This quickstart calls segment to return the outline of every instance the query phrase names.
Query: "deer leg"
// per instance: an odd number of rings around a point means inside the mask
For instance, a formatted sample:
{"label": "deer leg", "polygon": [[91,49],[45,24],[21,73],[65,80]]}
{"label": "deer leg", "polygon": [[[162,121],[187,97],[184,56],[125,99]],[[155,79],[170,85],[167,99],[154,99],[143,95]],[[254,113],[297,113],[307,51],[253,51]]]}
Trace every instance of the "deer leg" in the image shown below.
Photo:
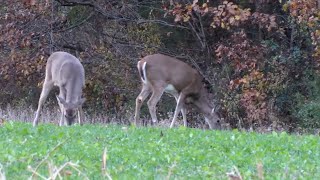
{"label": "deer leg", "polygon": [[137,124],[140,118],[140,110],[142,105],[144,101],[150,93],[151,91],[149,87],[145,85],[144,84],[140,93],[136,99],[136,105],[135,112],[134,121],[134,125],[138,125]]}
{"label": "deer leg", "polygon": [[181,111],[183,117],[184,127],[187,127],[187,123],[186,114],[186,109],[187,108],[183,107],[182,106]]}
{"label": "deer leg", "polygon": [[[61,112],[60,123],[59,121],[59,126],[63,126],[65,124],[64,119],[64,114],[65,113]],[[62,108],[59,109],[64,110]]]}
{"label": "deer leg", "polygon": [[61,113],[59,124],[59,126],[63,126],[64,122],[64,109],[62,104],[58,101],[59,106]]}
{"label": "deer leg", "polygon": [[164,91],[164,88],[153,88],[153,92],[151,97],[148,101],[147,103],[149,110],[152,120],[153,123],[157,123],[158,122],[156,114],[156,106],[162,95]]}
{"label": "deer leg", "polygon": [[[59,126],[67,125],[67,123],[65,119],[65,114],[64,105],[58,101],[59,107],[60,107],[61,115],[60,119]],[[60,87],[59,90],[59,97],[60,97],[64,99],[66,99],[66,90],[62,87]]]}
{"label": "deer leg", "polygon": [[173,119],[171,124],[170,127],[171,128],[173,127],[179,113],[184,107],[184,103],[185,95],[182,93],[181,92],[178,98],[176,108],[175,110]]}
{"label": "deer leg", "polygon": [[84,121],[84,115],[83,110],[81,105],[78,109],[78,117],[79,125],[83,125],[82,124]]}
{"label": "deer leg", "polygon": [[45,80],[43,86],[41,94],[39,100],[35,118],[33,122],[33,126],[35,127],[38,123],[40,112],[43,106],[44,102],[45,102],[48,95],[53,86],[53,83],[51,81]]}
{"label": "deer leg", "polygon": [[[184,126],[187,127],[186,111],[186,108],[183,106],[181,109],[181,111],[183,118]],[[178,103],[179,95],[180,94],[176,93],[172,95],[175,97],[177,105]]]}

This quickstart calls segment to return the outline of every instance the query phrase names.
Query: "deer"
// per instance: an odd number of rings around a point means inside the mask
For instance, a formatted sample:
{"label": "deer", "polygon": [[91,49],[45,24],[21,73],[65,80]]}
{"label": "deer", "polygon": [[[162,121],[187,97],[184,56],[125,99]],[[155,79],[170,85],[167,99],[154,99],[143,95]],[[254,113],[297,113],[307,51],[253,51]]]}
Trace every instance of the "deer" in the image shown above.
{"label": "deer", "polygon": [[152,121],[155,125],[158,122],[156,114],[156,106],[164,92],[171,94],[176,99],[176,105],[172,121],[170,125],[171,129],[174,125],[181,110],[184,126],[187,127],[186,106],[190,104],[194,106],[199,112],[203,114],[210,129],[218,129],[220,119],[212,106],[208,100],[208,93],[202,83],[202,78],[197,70],[193,69],[191,66],[180,60],[163,54],[151,54],[153,55],[148,55],[141,59],[137,64],[138,71],[142,82],[142,88],[140,93],[136,99],[136,105],[133,125],[137,125],[140,118],[140,110],[143,103],[148,96],[152,93],[151,97],[147,102]]}
{"label": "deer", "polygon": [[51,54],[46,63],[45,77],[35,117],[33,123],[33,127],[37,126],[41,109],[42,109],[43,105],[46,100],[49,93],[54,86],[57,86],[59,89],[59,95],[56,95],[57,100],[61,111],[61,116],[59,124],[60,126],[65,125],[72,125],[76,119],[77,111],[78,113],[78,121],[81,126],[84,119],[84,114],[82,108],[83,103],[85,102],[85,98],[82,98],[82,91],[84,87],[85,83],[85,72],[83,67],[79,60],[74,56],[66,52],[59,51]]}

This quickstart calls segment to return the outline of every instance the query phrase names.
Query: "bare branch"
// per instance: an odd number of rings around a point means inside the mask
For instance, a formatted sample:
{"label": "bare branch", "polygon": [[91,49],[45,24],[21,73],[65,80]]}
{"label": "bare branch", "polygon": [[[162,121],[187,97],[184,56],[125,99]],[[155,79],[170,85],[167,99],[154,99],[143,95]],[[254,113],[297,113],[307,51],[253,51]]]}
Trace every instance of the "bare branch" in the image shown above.
{"label": "bare branch", "polygon": [[203,50],[206,46],[199,34],[196,30],[192,23],[189,21],[188,22],[188,23],[194,33],[198,39],[201,45],[201,46]]}
{"label": "bare branch", "polygon": [[94,14],[95,13],[91,12],[88,17],[78,23],[64,29],[60,30],[54,31],[54,33],[64,32],[72,29],[78,27],[89,20]]}
{"label": "bare branch", "polygon": [[126,20],[126,21],[131,20],[120,16],[115,16],[111,14],[106,11],[98,4],[95,1],[91,0],[55,0],[58,2],[63,6],[75,6],[80,5],[93,7],[94,10],[109,19]]}
{"label": "bare branch", "polygon": [[94,7],[94,5],[92,1],[90,0],[55,0],[58,2],[63,6],[71,6],[82,5],[87,6]]}
{"label": "bare branch", "polygon": [[139,19],[137,22],[137,24],[150,23],[155,23],[160,24],[165,26],[174,27],[180,28],[182,29],[186,29],[190,30],[189,28],[184,26],[172,24],[169,23],[161,20],[147,20]]}

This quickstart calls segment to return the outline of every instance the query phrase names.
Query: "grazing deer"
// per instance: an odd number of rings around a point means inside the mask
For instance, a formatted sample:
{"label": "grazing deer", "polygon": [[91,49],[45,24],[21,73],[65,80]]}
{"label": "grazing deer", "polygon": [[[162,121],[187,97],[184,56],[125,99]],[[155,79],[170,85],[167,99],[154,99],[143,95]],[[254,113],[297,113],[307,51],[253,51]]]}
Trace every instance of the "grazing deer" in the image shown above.
{"label": "grazing deer", "polygon": [[160,54],[156,54],[152,55],[149,55],[140,60],[137,65],[142,82],[142,89],[136,100],[136,107],[135,111],[134,124],[136,124],[139,119],[140,110],[143,102],[152,91],[151,97],[147,103],[153,123],[157,123],[156,106],[163,93],[166,92],[174,96],[177,102],[172,122],[171,123],[170,128],[172,128],[180,111],[182,112],[184,126],[187,127],[186,112],[186,104],[193,104],[200,112],[204,114],[206,122],[209,124],[210,129],[218,128],[219,118],[210,104],[208,100],[208,94],[202,83],[202,79],[198,72],[187,64],[175,58]]}
{"label": "grazing deer", "polygon": [[38,123],[39,115],[43,105],[51,89],[55,86],[59,86],[59,94],[60,95],[56,96],[60,107],[61,113],[60,126],[65,125],[70,125],[75,121],[77,110],[78,112],[79,125],[83,122],[84,116],[82,108],[82,104],[84,103],[85,99],[81,97],[82,95],[82,90],[85,84],[85,74],[83,66],[77,58],[70,54],[65,52],[54,52],[49,58],[46,65],[46,69],[45,78],[37,109],[35,118],[33,122],[33,126],[36,126]]}

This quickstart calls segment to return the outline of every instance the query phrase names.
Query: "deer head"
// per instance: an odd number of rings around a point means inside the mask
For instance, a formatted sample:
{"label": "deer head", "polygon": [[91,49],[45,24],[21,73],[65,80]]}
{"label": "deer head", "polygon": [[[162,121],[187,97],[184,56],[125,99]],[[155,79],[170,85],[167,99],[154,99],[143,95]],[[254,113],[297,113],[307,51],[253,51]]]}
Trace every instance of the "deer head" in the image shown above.
{"label": "deer head", "polygon": [[75,121],[78,109],[81,107],[85,100],[85,98],[82,98],[78,100],[78,101],[74,103],[70,102],[69,103],[65,101],[66,100],[58,96],[56,96],[59,103],[60,104],[62,104],[63,108],[63,113],[64,117],[66,120],[68,125],[71,125]]}

